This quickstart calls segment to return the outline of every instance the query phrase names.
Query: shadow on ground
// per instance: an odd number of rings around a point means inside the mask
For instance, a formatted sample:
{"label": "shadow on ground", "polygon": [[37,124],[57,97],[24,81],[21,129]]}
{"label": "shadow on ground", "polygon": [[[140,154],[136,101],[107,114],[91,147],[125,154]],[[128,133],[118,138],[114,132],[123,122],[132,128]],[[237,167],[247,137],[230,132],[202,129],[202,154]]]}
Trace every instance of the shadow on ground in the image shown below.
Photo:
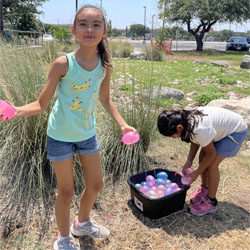
{"label": "shadow on ground", "polygon": [[165,231],[167,234],[176,236],[181,235],[183,236],[188,234],[193,236],[197,238],[209,238],[215,235],[219,235],[225,232],[232,230],[244,230],[250,227],[250,213],[243,208],[232,203],[223,201],[218,203],[218,208],[217,212],[213,214],[209,214],[202,216],[197,216],[193,215],[188,212],[188,206],[189,205],[185,204],[184,209],[173,214],[163,217],[159,219],[151,219],[144,216],[134,205],[129,199],[128,204],[134,216],[139,220],[146,226],[150,228],[159,228]]}

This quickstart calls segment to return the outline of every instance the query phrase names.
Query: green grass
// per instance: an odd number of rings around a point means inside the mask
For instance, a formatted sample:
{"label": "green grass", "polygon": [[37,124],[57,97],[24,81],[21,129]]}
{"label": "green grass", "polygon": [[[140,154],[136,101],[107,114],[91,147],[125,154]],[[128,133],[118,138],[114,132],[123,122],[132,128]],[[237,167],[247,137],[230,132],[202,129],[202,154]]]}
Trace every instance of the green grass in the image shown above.
{"label": "green grass", "polygon": [[250,55],[250,52],[248,51],[222,51],[209,49],[205,49],[201,52],[198,52],[193,50],[189,51],[184,51],[186,52],[180,51],[176,51],[172,53],[175,55],[176,55],[184,57],[192,57],[194,56],[198,58],[196,59],[202,59],[219,60],[223,60],[233,62],[240,62],[242,58],[243,55]]}
{"label": "green grass", "polygon": [[[112,82],[119,82],[121,90],[128,95],[132,93],[133,85],[138,86],[141,88],[147,88],[151,85],[156,86],[166,86],[176,88],[182,90],[186,94],[193,91],[196,91],[195,97],[199,99],[199,96],[207,96],[206,100],[210,100],[222,97],[223,98],[227,98],[226,92],[232,92],[232,91],[241,96],[246,96],[250,95],[250,71],[236,67],[225,68],[214,66],[207,60],[211,60],[211,55],[207,53],[201,55],[207,63],[203,64],[195,64],[193,57],[196,53],[192,52],[185,54],[181,59],[175,60],[175,55],[170,56],[168,56],[168,60],[164,62],[140,61],[134,60],[114,59],[114,72],[112,78]],[[228,56],[225,52],[217,54],[214,59],[225,60]],[[237,61],[242,57],[235,53],[229,53],[233,61]],[[183,55],[183,53],[178,53],[179,57]],[[198,104],[207,104],[207,102],[202,102]],[[186,105],[184,101],[182,105]],[[167,104],[170,101],[166,100]],[[164,105],[164,101],[161,103]]]}

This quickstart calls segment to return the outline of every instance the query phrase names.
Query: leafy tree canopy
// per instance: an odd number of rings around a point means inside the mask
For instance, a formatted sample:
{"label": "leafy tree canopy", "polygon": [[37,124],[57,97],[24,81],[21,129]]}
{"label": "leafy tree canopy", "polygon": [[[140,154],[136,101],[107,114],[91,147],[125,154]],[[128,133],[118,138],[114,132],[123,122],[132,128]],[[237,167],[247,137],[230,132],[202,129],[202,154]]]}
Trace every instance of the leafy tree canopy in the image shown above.
{"label": "leafy tree canopy", "polygon": [[[144,25],[140,24],[134,24],[130,26],[130,33],[133,32],[134,36],[143,36],[144,34]],[[145,32],[146,33],[150,33],[150,30],[147,26]]]}
{"label": "leafy tree canopy", "polygon": [[61,41],[70,42],[70,41],[72,37],[72,35],[70,27],[53,26],[52,25],[48,31],[49,32],[53,32],[55,35],[56,39],[57,39]]}
{"label": "leafy tree canopy", "polygon": [[188,30],[195,38],[197,42],[197,50],[202,50],[203,46],[202,38],[203,38],[205,33],[209,31],[212,26],[216,23],[229,22],[237,22],[241,23],[250,19],[250,1],[248,0],[193,0],[159,0],[158,5],[160,12],[159,17],[164,20],[170,22],[177,22],[182,24],[186,24]]}
{"label": "leafy tree canopy", "polygon": [[[12,29],[16,29],[27,30],[27,28],[31,29],[32,30],[36,29],[36,24],[35,26],[34,21],[36,18],[36,14],[41,14],[41,11],[40,11],[36,8],[40,6],[45,2],[48,0],[3,0],[3,11],[4,21],[5,23],[9,23],[11,25]],[[33,23],[29,24],[28,25],[28,21],[29,20]]]}

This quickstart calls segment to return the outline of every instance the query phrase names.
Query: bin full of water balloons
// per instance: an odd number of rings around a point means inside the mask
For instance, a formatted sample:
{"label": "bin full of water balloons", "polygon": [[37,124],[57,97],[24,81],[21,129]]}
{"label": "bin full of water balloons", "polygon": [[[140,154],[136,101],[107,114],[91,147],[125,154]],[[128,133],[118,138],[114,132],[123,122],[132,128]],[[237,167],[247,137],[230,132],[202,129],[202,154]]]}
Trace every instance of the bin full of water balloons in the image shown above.
{"label": "bin full of water balloons", "polygon": [[189,187],[188,185],[184,185],[181,181],[182,176],[174,171],[171,171],[167,169],[159,169],[161,168],[140,173],[136,175],[130,176],[127,181],[130,187],[131,197],[132,202],[135,207],[146,216],[153,219],[157,219],[183,209],[185,202],[186,194]]}

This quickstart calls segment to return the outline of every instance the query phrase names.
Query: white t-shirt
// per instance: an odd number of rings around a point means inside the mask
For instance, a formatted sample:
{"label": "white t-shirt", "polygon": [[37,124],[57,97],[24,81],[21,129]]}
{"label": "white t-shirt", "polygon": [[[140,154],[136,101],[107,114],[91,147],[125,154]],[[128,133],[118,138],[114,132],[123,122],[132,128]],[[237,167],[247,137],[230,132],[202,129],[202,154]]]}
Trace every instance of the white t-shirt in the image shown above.
{"label": "white t-shirt", "polygon": [[223,108],[206,106],[207,107],[199,107],[198,110],[202,111],[204,115],[202,119],[198,118],[198,125],[194,128],[193,133],[194,134],[191,139],[192,142],[204,147],[213,141],[215,142],[220,140],[225,137],[235,132],[240,132],[244,131],[247,127],[246,123],[240,115],[236,113]]}

